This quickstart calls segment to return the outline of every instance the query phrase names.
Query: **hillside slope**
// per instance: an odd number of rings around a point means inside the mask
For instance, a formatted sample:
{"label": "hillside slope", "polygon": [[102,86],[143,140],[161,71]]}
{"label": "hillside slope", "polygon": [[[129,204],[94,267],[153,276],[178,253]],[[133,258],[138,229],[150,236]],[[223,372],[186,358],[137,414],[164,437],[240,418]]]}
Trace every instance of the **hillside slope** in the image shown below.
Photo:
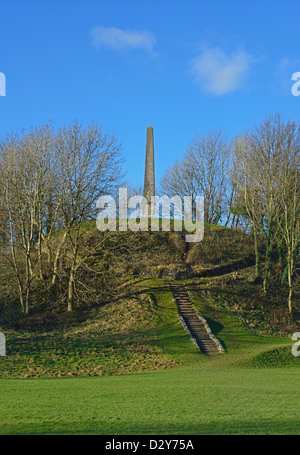
{"label": "hillside slope", "polygon": [[[7,357],[0,359],[0,377],[40,377],[93,376],[139,372],[150,370],[171,368],[176,366],[210,361],[196,349],[179,321],[177,309],[169,286],[170,280],[179,277],[190,293],[195,306],[208,322],[213,333],[221,342],[226,352],[223,360],[218,357],[213,361],[222,362],[226,365],[236,361],[258,367],[268,363],[266,352],[270,352],[270,365],[278,366],[286,364],[298,366],[297,360],[290,355],[291,342],[288,338],[297,328],[297,322],[287,315],[282,292],[278,283],[274,283],[272,298],[262,296],[260,287],[253,281],[254,271],[247,263],[251,257],[252,241],[248,236],[228,229],[207,226],[203,242],[186,246],[182,233],[123,233],[127,236],[125,244],[133,249],[120,249],[114,258],[108,255],[109,265],[108,272],[114,280],[111,294],[101,293],[101,282],[85,274],[86,283],[100,288],[95,290],[96,300],[91,302],[78,302],[73,312],[68,314],[62,301],[50,299],[37,288],[35,292],[35,303],[29,316],[25,316],[16,310],[16,301],[11,295],[9,299],[3,297],[0,309],[0,328],[7,336]],[[118,242],[122,245],[116,232],[108,240],[114,245]],[[96,239],[100,234],[96,231],[89,231],[89,238]],[[7,271],[1,268],[2,280]],[[100,260],[95,256],[95,262]]]}

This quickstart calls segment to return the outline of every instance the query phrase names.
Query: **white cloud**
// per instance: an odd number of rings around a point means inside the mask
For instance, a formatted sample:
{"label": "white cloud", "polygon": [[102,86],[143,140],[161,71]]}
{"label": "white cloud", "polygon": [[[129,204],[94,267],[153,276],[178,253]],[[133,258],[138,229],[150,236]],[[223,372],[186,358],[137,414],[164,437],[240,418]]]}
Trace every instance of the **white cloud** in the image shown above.
{"label": "white cloud", "polygon": [[96,26],[91,30],[90,34],[91,40],[93,45],[98,49],[103,46],[119,51],[122,51],[126,49],[141,49],[150,54],[154,53],[153,52],[153,48],[156,43],[156,40],[153,34],[147,31],[127,30],[123,30],[119,28],[112,27]]}
{"label": "white cloud", "polygon": [[248,72],[253,59],[250,55],[243,51],[238,51],[229,55],[219,48],[214,48],[212,49],[207,49],[199,56],[195,58],[190,62],[190,66],[195,77],[195,81],[199,84],[205,93],[216,95],[220,95],[237,90],[241,87]]}

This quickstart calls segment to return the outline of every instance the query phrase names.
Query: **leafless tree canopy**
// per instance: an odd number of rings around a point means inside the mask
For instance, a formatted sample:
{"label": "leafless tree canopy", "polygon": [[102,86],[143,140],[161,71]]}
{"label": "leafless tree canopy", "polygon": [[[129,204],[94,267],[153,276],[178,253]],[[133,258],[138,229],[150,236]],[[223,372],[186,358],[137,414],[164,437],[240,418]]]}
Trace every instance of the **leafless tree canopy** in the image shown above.
{"label": "leafless tree canopy", "polygon": [[75,289],[74,274],[79,265],[86,258],[80,257],[80,245],[84,222],[95,218],[96,199],[106,193],[114,193],[121,177],[121,164],[120,145],[114,135],[106,135],[100,126],[94,124],[84,127],[76,121],[69,126],[55,130],[51,124],[32,129],[27,133],[10,135],[0,143],[0,159],[1,233],[2,249],[9,255],[18,286],[21,306],[25,314],[29,311],[31,283],[37,275],[42,282],[46,273],[51,275],[52,286],[56,282],[59,272],[59,265],[63,259],[63,254],[68,251],[68,309],[72,310]]}
{"label": "leafless tree canopy", "polygon": [[260,263],[258,247],[258,241],[262,239],[265,250],[265,255],[263,279],[263,291],[267,293],[269,277],[274,257],[279,256],[279,260],[284,268],[284,278],[287,274],[289,290],[288,306],[291,313],[292,309],[293,280],[295,273],[296,257],[299,252],[300,218],[300,132],[299,125],[291,121],[284,121],[280,114],[274,114],[267,117],[262,123],[235,140],[234,158],[236,163],[236,180],[244,213],[251,221],[256,247],[256,274],[260,275]]}
{"label": "leafless tree canopy", "polygon": [[[136,238],[121,234],[103,233],[94,244],[89,229],[90,223],[95,223],[97,199],[104,194],[110,194],[116,197],[122,179],[120,144],[115,136],[106,134],[99,125],[93,123],[85,127],[76,121],[70,125],[56,129],[51,123],[17,134],[7,135],[0,143],[0,245],[2,256],[10,266],[22,309],[25,314],[29,312],[33,285],[48,286],[53,293],[57,287],[62,286],[68,310],[72,310],[76,299],[88,293],[84,277],[86,273],[93,274],[98,283],[100,275],[104,287],[110,285],[104,283],[110,275],[108,262],[113,262],[117,251],[121,254],[119,263],[130,262],[128,254],[138,256],[140,251]],[[272,114],[254,128],[239,135],[230,142],[220,130],[213,130],[206,134],[197,134],[188,146],[183,157],[167,170],[161,182],[162,191],[169,196],[192,196],[194,203],[198,194],[205,199],[204,222],[242,229],[254,237],[257,280],[262,282],[262,290],[267,295],[274,266],[280,269],[282,278],[288,289],[288,310],[292,313],[300,232],[300,128],[296,122],[284,120],[280,114]],[[131,185],[126,184],[130,196],[135,190]],[[97,262],[97,270],[92,267]]]}
{"label": "leafless tree canopy", "polygon": [[226,211],[228,182],[227,170],[229,162],[230,147],[227,140],[221,131],[213,130],[206,135],[202,134],[196,135],[190,144],[187,148],[183,159],[167,170],[163,177],[161,185],[162,191],[169,195],[191,196],[194,202],[197,194],[205,197],[205,208],[204,219],[206,223],[218,224],[225,215]]}
{"label": "leafless tree canopy", "polygon": [[[292,312],[292,303],[293,285],[296,267],[296,258],[299,253],[299,223],[300,185],[299,175],[300,163],[300,132],[299,125],[292,121],[285,121],[280,114],[276,113],[269,116],[262,122],[251,130],[239,135],[229,143],[221,132],[213,130],[207,134],[196,135],[188,147],[183,158],[168,169],[163,177],[161,185],[162,191],[171,196],[178,194],[182,197],[189,194],[194,200],[197,194],[205,197],[205,222],[244,229],[253,235],[255,242],[256,270],[257,279],[262,275],[264,293],[268,293],[268,284],[273,262],[277,260],[282,268],[283,282],[287,281],[289,289],[288,308]],[[264,251],[263,268],[261,262],[261,251]]]}

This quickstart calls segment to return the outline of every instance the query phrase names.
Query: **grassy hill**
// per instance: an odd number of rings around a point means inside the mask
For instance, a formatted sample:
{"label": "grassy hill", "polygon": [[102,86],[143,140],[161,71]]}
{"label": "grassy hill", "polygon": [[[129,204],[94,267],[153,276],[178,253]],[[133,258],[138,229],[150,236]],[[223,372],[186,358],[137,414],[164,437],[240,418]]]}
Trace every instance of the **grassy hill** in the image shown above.
{"label": "grassy hill", "polygon": [[[254,328],[251,319],[246,319],[244,306],[241,313],[234,303],[224,304],[221,293],[216,300],[213,296],[219,279],[185,280],[194,304],[206,319],[214,335],[221,341],[226,353],[221,359],[208,359],[197,350],[179,322],[176,305],[173,301],[167,279],[141,277],[130,280],[120,297],[116,300],[99,307],[89,309],[81,321],[75,319],[82,314],[67,315],[62,313],[58,324],[44,326],[41,320],[39,328],[36,322],[37,317],[42,318],[44,314],[32,315],[25,328],[6,330],[7,342],[7,358],[0,358],[0,376],[13,378],[46,377],[96,376],[142,372],[147,370],[166,369],[193,363],[214,362],[237,362],[242,365],[268,366],[299,366],[299,360],[292,356],[290,350],[291,342],[287,335],[296,331],[296,325],[291,320],[285,327],[286,331],[279,336],[268,334],[265,315],[262,311],[247,310],[257,323]],[[227,279],[236,284],[235,276],[228,275]],[[270,364],[266,354],[259,360],[265,351],[270,351]],[[230,281],[226,285],[230,289]],[[34,328],[30,330],[30,322]],[[269,318],[273,316],[268,313]],[[260,321],[255,320],[260,317]]]}
{"label": "grassy hill", "polygon": [[[262,296],[260,287],[253,281],[254,269],[246,266],[251,262],[253,245],[250,237],[238,231],[205,224],[205,236],[202,242],[186,245],[183,232],[140,232],[110,233],[107,249],[118,242],[130,248],[130,254],[121,248],[114,257],[109,255],[109,268],[107,272],[113,278],[111,294],[94,292],[97,298],[94,302],[79,302],[72,313],[67,313],[65,307],[55,296],[43,295],[38,286],[35,292],[35,304],[29,316],[22,315],[13,296],[3,298],[0,310],[0,328],[7,336],[7,358],[0,358],[0,377],[46,377],[97,376],[128,373],[170,368],[192,362],[207,362],[206,358],[198,352],[179,322],[177,311],[168,284],[172,279],[180,277],[187,286],[196,306],[208,322],[215,336],[219,338],[225,349],[227,357],[233,358],[240,352],[249,353],[249,362],[259,366],[263,361],[250,359],[258,352],[270,349],[271,364],[286,364],[299,365],[286,349],[277,351],[277,345],[291,343],[285,338],[297,330],[297,321],[287,314],[284,302],[284,292],[276,282],[273,286],[274,292],[268,297]],[[88,241],[97,242],[102,236],[90,222],[86,229]],[[102,282],[85,275],[87,285],[101,288]],[[6,272],[2,267],[0,271],[4,281]],[[265,354],[263,364],[268,364]]]}
{"label": "grassy hill", "polygon": [[[68,313],[58,294],[49,294],[37,286],[31,313],[26,317],[17,310],[17,300],[7,280],[7,269],[0,268],[2,286],[0,313],[0,328],[7,336],[7,357],[0,357],[1,415],[0,433],[13,434],[299,434],[300,422],[295,418],[294,403],[300,398],[297,384],[300,362],[291,352],[291,334],[299,330],[297,318],[288,315],[285,302],[285,290],[274,276],[270,296],[264,296],[254,277],[254,268],[252,264],[252,239],[238,232],[206,225],[205,238],[202,243],[186,245],[182,233],[123,233],[131,237],[122,239],[115,232],[108,239],[108,245],[127,245],[114,256],[108,255],[106,271],[110,277],[111,293],[106,289],[101,278],[85,276],[87,285],[98,286],[95,300],[78,302],[73,312]],[[195,306],[207,321],[214,335],[220,340],[225,353],[207,357],[199,352],[180,323],[169,285],[176,278],[185,285]],[[87,233],[89,239],[96,240],[100,234],[89,227]],[[296,292],[296,311],[299,296]]]}
{"label": "grassy hill", "polygon": [[[291,355],[292,341],[286,336],[277,336],[260,333],[247,325],[235,312],[213,299],[210,293],[214,278],[192,279],[185,281],[195,305],[206,319],[225,349],[225,353],[208,358],[197,350],[180,324],[168,285],[169,280],[150,277],[137,277],[130,282],[130,297],[124,288],[124,297],[93,310],[81,324],[74,321],[66,328],[58,327],[48,331],[23,332],[11,331],[8,337],[8,357],[0,358],[1,414],[0,434],[155,434],[159,435],[210,434],[299,434],[300,422],[294,409],[299,397],[298,381],[300,361]],[[226,278],[236,282],[234,272]]]}

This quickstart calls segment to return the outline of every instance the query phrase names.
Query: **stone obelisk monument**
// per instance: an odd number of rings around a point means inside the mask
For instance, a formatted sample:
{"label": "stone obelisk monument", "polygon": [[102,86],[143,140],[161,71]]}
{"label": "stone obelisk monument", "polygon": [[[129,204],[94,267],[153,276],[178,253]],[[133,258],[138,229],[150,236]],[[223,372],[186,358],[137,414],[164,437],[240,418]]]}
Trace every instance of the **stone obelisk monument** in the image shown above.
{"label": "stone obelisk monument", "polygon": [[146,152],[145,167],[144,188],[143,195],[146,199],[148,204],[148,217],[154,217],[155,210],[155,206],[151,204],[151,197],[155,195],[155,188],[154,165],[154,149],[153,132],[153,128],[149,125],[147,129]]}

